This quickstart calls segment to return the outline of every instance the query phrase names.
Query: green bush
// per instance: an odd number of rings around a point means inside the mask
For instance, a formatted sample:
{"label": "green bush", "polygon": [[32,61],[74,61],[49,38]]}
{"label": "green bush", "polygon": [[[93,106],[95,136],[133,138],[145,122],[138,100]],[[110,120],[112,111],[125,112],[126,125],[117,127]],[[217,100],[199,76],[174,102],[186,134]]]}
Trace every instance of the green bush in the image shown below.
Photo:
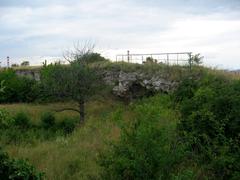
{"label": "green bush", "polygon": [[25,129],[30,127],[31,125],[29,116],[25,113],[23,112],[19,112],[15,115],[14,120],[14,125],[17,127]]}
{"label": "green bush", "polygon": [[[169,99],[163,96],[161,97],[155,97],[150,100],[150,102],[145,102],[134,107],[134,111],[136,114],[136,120],[132,120],[130,124],[122,125],[122,133],[119,141],[111,143],[107,150],[100,155],[99,162],[103,169],[102,178],[105,179],[169,179],[174,171],[174,168],[182,158],[183,154],[183,147],[182,147],[176,143],[174,135],[174,127],[170,124],[164,128],[162,127],[163,119],[167,117],[163,116],[169,113],[169,111],[165,109],[169,107]],[[118,119],[122,115],[119,115]]]}
{"label": "green bush", "polygon": [[13,69],[6,69],[8,70],[1,71],[0,74],[0,81],[4,81],[4,87],[5,85],[4,92],[1,92],[0,99],[0,103],[4,103],[21,102],[31,102],[37,99],[39,93],[38,92],[37,83],[35,80],[23,77],[21,77],[17,76]]}
{"label": "green bush", "polygon": [[45,113],[41,116],[41,125],[42,125],[44,129],[49,129],[54,127],[55,125],[55,117],[53,113],[49,112]]}
{"label": "green bush", "polygon": [[5,180],[9,179],[13,179],[35,180],[39,180],[43,179],[43,173],[38,172],[35,168],[26,161],[22,160],[17,160],[9,158],[9,156],[5,153],[3,152],[1,148],[0,149],[0,179]]}
{"label": "green bush", "polygon": [[74,130],[77,124],[77,121],[73,119],[69,118],[64,118],[59,124],[59,129],[63,130],[64,134],[71,134]]}
{"label": "green bush", "polygon": [[178,103],[181,116],[180,122],[178,126],[178,130],[179,134],[182,138],[184,143],[187,144],[188,148],[193,154],[194,158],[204,167],[212,172],[216,178],[225,179],[229,179],[239,177],[240,167],[239,163],[240,159],[239,153],[240,147],[240,118],[240,81],[234,80],[228,80],[223,77],[209,74],[205,74],[196,81],[191,81],[189,84],[189,79],[184,80],[179,87],[180,92],[177,90],[175,94],[175,99]]}
{"label": "green bush", "polygon": [[0,109],[0,129],[3,129],[11,127],[14,123],[14,120],[9,114],[6,110],[2,109]]}

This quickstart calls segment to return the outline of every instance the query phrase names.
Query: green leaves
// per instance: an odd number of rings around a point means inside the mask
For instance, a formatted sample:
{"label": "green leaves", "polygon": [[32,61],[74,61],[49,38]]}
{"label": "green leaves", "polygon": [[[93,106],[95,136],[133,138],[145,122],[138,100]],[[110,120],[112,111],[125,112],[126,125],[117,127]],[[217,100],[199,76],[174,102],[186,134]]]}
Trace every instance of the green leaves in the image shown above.
{"label": "green leaves", "polygon": [[[105,153],[101,154],[99,162],[103,169],[103,179],[169,179],[174,170],[174,166],[178,163],[182,156],[183,152],[180,146],[175,144],[173,132],[176,127],[172,127],[173,115],[169,115],[173,112],[169,109],[170,99],[168,96],[158,96],[140,101],[137,105],[131,107],[135,115],[135,118],[121,126],[122,133],[119,141],[112,144]],[[165,124],[165,118],[168,120],[168,124]],[[118,118],[122,117],[119,113]]]}
{"label": "green leaves", "polygon": [[34,80],[28,78],[22,77],[17,76],[13,70],[9,69],[0,72],[0,83],[1,81],[0,88],[0,103],[5,102],[5,103],[18,102],[30,102],[35,101],[38,95],[38,89],[36,88],[37,82]]}
{"label": "green leaves", "polygon": [[[231,163],[240,160],[239,156],[236,155],[236,151],[231,151],[235,145],[239,150],[240,146],[239,140],[240,122],[239,118],[240,116],[240,93],[239,88],[240,81],[233,81],[227,80],[223,77],[206,74],[203,74],[198,81],[189,81],[189,79],[184,80],[177,91],[175,94],[175,100],[178,102],[181,115],[181,119],[178,127],[178,131],[181,137],[184,138],[184,143],[188,145],[190,151],[192,151],[195,157],[200,164],[210,164],[207,168],[213,172],[217,178],[223,178],[227,179],[236,177],[232,174],[236,174],[240,169],[238,163]],[[219,158],[219,163],[215,162]],[[192,92],[189,94],[184,92]],[[219,173],[219,169],[221,169],[221,173]],[[186,91],[190,89],[192,91]]]}
{"label": "green leaves", "polygon": [[43,173],[38,172],[35,168],[26,161],[22,160],[18,160],[12,159],[5,153],[3,152],[1,148],[0,149],[0,179],[15,179],[34,180],[39,180],[43,179]]}

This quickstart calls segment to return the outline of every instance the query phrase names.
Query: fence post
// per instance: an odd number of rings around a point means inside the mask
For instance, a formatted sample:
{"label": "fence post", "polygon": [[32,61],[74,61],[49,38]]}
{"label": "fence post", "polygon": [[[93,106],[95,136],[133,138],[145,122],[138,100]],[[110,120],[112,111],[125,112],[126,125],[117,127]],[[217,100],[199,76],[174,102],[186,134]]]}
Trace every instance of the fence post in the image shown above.
{"label": "fence post", "polygon": [[178,66],[178,62],[179,54],[177,54],[177,64]]}
{"label": "fence post", "polygon": [[191,72],[192,69],[192,53],[189,53],[189,66]]}
{"label": "fence post", "polygon": [[129,64],[130,58],[130,51],[128,49],[127,54],[127,60]]}
{"label": "fence post", "polygon": [[169,65],[169,54],[167,52],[167,65]]}
{"label": "fence post", "polygon": [[9,56],[7,56],[7,68],[11,67],[10,66],[9,60]]}

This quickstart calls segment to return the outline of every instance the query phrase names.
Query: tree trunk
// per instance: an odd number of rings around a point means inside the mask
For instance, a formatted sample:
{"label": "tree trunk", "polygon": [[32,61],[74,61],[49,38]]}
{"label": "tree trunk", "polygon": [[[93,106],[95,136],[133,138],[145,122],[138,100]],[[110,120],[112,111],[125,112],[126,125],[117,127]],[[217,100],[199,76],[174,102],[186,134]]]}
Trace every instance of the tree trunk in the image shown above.
{"label": "tree trunk", "polygon": [[80,123],[83,123],[85,120],[85,109],[84,108],[85,104],[84,100],[80,100],[82,101],[79,101],[79,109],[80,119]]}

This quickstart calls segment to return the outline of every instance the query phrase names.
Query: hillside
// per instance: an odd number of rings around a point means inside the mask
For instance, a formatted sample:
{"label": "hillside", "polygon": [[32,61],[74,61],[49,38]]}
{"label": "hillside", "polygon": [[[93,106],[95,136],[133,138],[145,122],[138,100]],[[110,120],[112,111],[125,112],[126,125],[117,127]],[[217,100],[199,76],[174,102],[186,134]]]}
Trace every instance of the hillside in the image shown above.
{"label": "hillside", "polygon": [[[29,80],[27,86],[25,76],[29,79],[28,73],[33,71],[40,73],[39,69],[31,68],[31,71],[24,69],[25,75],[16,76],[10,71],[0,73],[0,78],[9,77],[5,82],[6,88],[17,85],[9,82],[22,82],[15,93],[19,94],[19,99],[13,98],[10,93],[2,93],[1,106],[0,131],[1,135],[0,145],[12,157],[19,159],[27,159],[38,171],[43,172],[46,179],[239,179],[239,131],[240,125],[238,119],[240,114],[239,109],[239,80],[238,76],[199,66],[194,66],[191,70],[187,67],[173,66],[167,66],[160,64],[147,64],[143,65],[122,63],[114,63],[104,62],[90,65],[103,77],[107,89],[97,92],[100,94],[86,102],[86,122],[78,124],[79,113],[72,111],[57,112],[58,109],[79,107],[77,103],[68,99],[60,100],[50,96],[41,90],[41,96],[34,96],[40,93],[34,90],[41,81]],[[22,91],[26,91],[28,87],[28,94],[22,97]],[[6,101],[12,98],[11,105]],[[7,94],[8,99],[4,99]],[[29,101],[24,101],[26,97]]]}

